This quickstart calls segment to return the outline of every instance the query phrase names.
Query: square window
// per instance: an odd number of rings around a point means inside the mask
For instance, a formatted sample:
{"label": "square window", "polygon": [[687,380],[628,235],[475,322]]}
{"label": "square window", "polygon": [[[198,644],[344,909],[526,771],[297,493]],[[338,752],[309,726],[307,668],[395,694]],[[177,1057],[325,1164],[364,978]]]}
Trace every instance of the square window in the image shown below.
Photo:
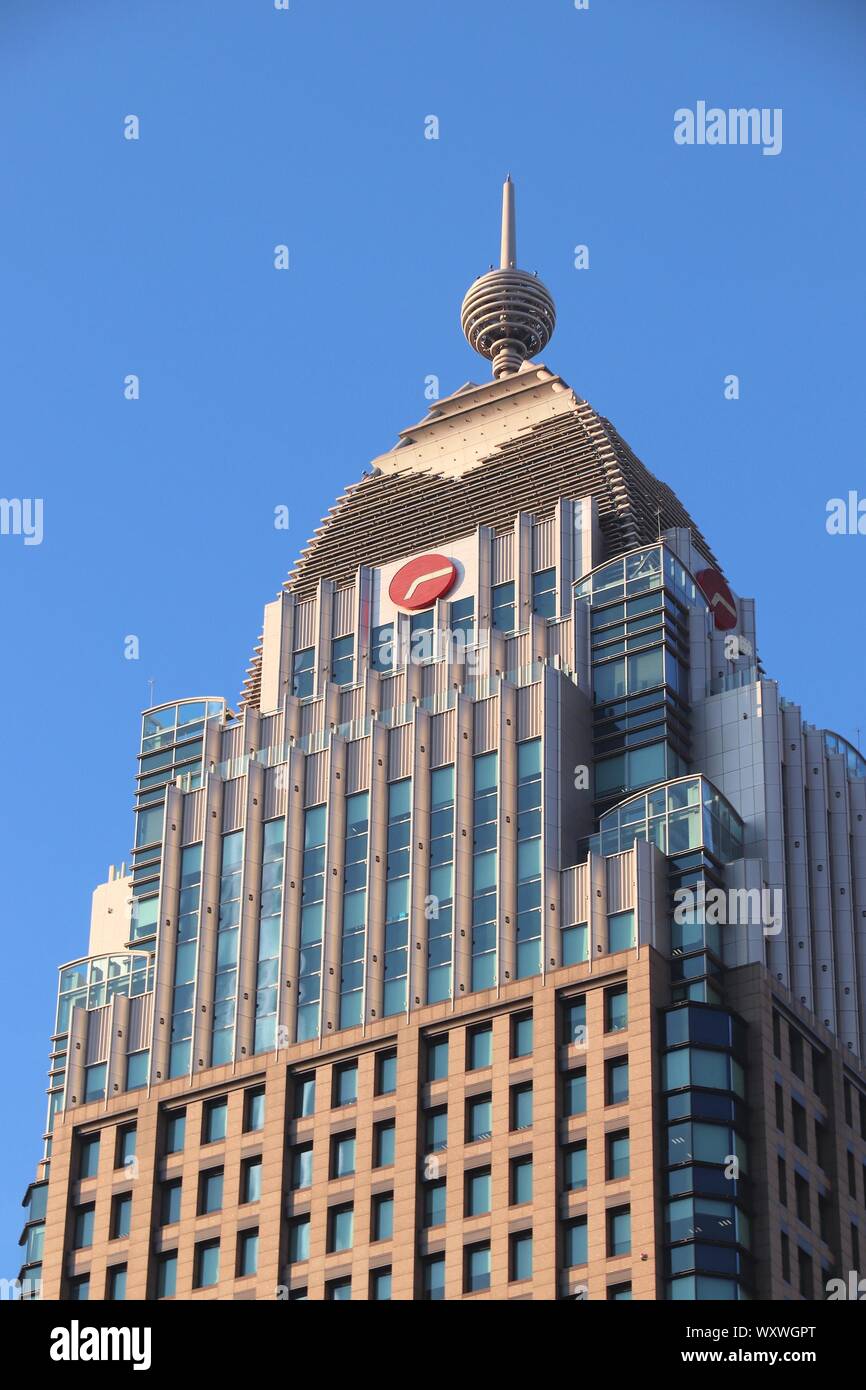
{"label": "square window", "polygon": [[632,1298],[632,1287],[630,1282],[626,1282],[608,1286],[607,1297],[608,1301],[630,1301]]}
{"label": "square window", "polygon": [[374,1195],[372,1203],[372,1241],[379,1241],[391,1239],[393,1235],[394,1201],[392,1193]]}
{"label": "square window", "polygon": [[206,1144],[226,1139],[227,1125],[228,1106],[226,1097],[205,1102],[203,1113],[203,1126],[202,1143]]}
{"label": "square window", "polygon": [[202,1172],[199,1176],[199,1193],[198,1214],[201,1215],[213,1213],[221,1210],[223,1203],[223,1171],[221,1167]]}
{"label": "square window", "polygon": [[467,1103],[467,1115],[466,1142],[474,1142],[491,1137],[492,1131],[492,1096],[488,1093],[471,1099]]}
{"label": "square window", "polygon": [[512,1020],[511,1051],[512,1058],[518,1058],[531,1055],[533,1050],[533,1017],[531,1013],[525,1013],[515,1016]]}
{"label": "square window", "polygon": [[491,1066],[492,1062],[492,1025],[488,1023],[469,1029],[467,1035],[468,1048],[467,1065],[467,1070],[475,1070]]}
{"label": "square window", "polygon": [[448,1074],[448,1035],[444,1035],[427,1040],[427,1080],[431,1082],[446,1078]]}
{"label": "square window", "polygon": [[626,986],[620,986],[605,991],[605,1031],[609,1033],[625,1030],[628,1026],[628,992]]}
{"label": "square window", "polygon": [[533,1165],[531,1157],[526,1156],[514,1159],[511,1163],[511,1177],[510,1188],[512,1205],[520,1205],[532,1201],[533,1179]]}
{"label": "square window", "polygon": [[69,1297],[70,1301],[88,1301],[90,1292],[90,1276],[87,1274],[72,1278],[69,1282]]}
{"label": "square window", "polygon": [[396,1051],[390,1050],[376,1055],[376,1095],[392,1094],[396,1089],[397,1055]]}
{"label": "square window", "polygon": [[244,1099],[244,1132],[254,1132],[262,1129],[264,1125],[265,1113],[265,1087],[259,1087],[246,1091]]}
{"label": "square window", "polygon": [[177,1270],[177,1251],[165,1252],[157,1256],[156,1269],[156,1294],[157,1298],[173,1297],[176,1292]]}
{"label": "square window", "polygon": [[485,1242],[467,1247],[465,1257],[464,1291],[470,1293],[489,1289],[490,1285],[491,1266],[490,1245]]}
{"label": "square window", "polygon": [[333,1107],[336,1108],[355,1103],[357,1099],[357,1062],[350,1062],[333,1067]]}
{"label": "square window", "polygon": [[521,1232],[510,1235],[510,1281],[528,1280],[532,1278],[532,1253],[533,1245],[531,1232]]}
{"label": "square window", "polygon": [[294,1118],[303,1118],[313,1115],[315,1110],[315,1096],[316,1086],[314,1073],[308,1073],[295,1076],[294,1089]]}
{"label": "square window", "polygon": [[160,1225],[170,1225],[179,1221],[181,1213],[182,1185],[181,1179],[175,1179],[162,1183],[160,1194]]}
{"label": "square window", "polygon": [[491,1172],[489,1168],[482,1168],[469,1171],[466,1176],[465,1213],[467,1217],[483,1215],[489,1213],[491,1209]]}
{"label": "square window", "polygon": [[351,1278],[346,1277],[344,1278],[328,1281],[325,1286],[325,1301],[351,1301]]}
{"label": "square window", "polygon": [[610,1105],[623,1103],[629,1099],[629,1081],[628,1058],[615,1058],[607,1061],[605,1065],[606,1071],[606,1103]]}
{"label": "square window", "polygon": [[374,1127],[373,1166],[379,1168],[393,1165],[395,1160],[395,1124],[393,1120],[381,1122]]}
{"label": "square window", "polygon": [[194,1277],[193,1288],[201,1288],[212,1287],[218,1283],[219,1277],[219,1259],[220,1249],[218,1240],[198,1242],[195,1247],[194,1270]]}
{"label": "square window", "polygon": [[112,1199],[111,1224],[111,1239],[119,1239],[129,1236],[131,1227],[132,1193],[115,1194]]}
{"label": "square window", "polygon": [[168,1111],[165,1120],[165,1154],[171,1154],[181,1152],[184,1148],[185,1136],[186,1110]]}
{"label": "square window", "polygon": [[258,1247],[259,1237],[258,1228],[243,1231],[238,1234],[237,1251],[237,1277],[246,1277],[256,1274],[258,1266]]}
{"label": "square window", "polygon": [[262,1159],[260,1155],[243,1159],[241,1166],[241,1203],[247,1203],[260,1200],[262,1188]]}
{"label": "square window", "polygon": [[332,1207],[328,1214],[328,1254],[352,1249],[353,1243],[353,1220],[354,1216],[352,1203]]}

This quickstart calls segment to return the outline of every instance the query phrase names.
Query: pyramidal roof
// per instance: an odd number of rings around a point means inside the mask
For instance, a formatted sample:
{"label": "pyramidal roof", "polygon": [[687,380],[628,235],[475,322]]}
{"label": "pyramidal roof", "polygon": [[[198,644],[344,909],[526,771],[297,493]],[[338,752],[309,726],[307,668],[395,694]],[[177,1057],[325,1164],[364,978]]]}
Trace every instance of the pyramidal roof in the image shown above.
{"label": "pyramidal roof", "polygon": [[[595,497],[608,559],[658,538],[660,531],[675,527],[691,529],[694,541],[713,565],[717,563],[704,538],[674,493],[642,464],[613,426],[545,365],[525,360],[518,370],[480,386],[469,382],[445,399],[434,403],[424,420],[401,432],[396,446],[373,461],[372,471],[348,487],[324,518],[282,586],[302,598],[314,596],[320,577],[343,583],[353,581],[359,565],[378,566],[430,547],[438,548],[485,525],[502,532],[511,528],[518,510],[539,518],[551,515],[559,498]],[[243,704],[259,705],[262,646],[259,642],[249,666],[241,698]]]}

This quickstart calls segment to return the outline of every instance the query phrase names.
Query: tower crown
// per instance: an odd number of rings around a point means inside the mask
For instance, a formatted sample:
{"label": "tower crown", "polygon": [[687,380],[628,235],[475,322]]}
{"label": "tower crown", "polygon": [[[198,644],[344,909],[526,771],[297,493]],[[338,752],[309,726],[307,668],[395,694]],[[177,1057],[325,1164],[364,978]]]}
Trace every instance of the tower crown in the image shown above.
{"label": "tower crown", "polygon": [[480,354],[492,360],[494,377],[498,379],[517,372],[524,361],[537,355],[548,343],[554,331],[556,315],[552,296],[538,277],[516,267],[516,233],[514,185],[509,174],[503,186],[500,268],[489,271],[475,280],[464,297],[461,312],[461,326],[470,346]]}

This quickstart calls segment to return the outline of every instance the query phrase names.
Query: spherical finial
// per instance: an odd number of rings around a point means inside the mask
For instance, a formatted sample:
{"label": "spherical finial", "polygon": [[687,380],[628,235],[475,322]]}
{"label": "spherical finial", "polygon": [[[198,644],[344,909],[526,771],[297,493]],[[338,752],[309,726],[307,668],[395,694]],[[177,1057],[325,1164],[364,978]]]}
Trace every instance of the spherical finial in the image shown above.
{"label": "spherical finial", "polygon": [[546,346],[555,328],[555,306],[550,294],[538,277],[517,269],[514,187],[509,174],[503,188],[502,232],[500,268],[488,272],[477,279],[466,293],[461,310],[461,327],[471,347],[493,361],[493,374],[496,379],[515,373],[526,359],[534,357]]}

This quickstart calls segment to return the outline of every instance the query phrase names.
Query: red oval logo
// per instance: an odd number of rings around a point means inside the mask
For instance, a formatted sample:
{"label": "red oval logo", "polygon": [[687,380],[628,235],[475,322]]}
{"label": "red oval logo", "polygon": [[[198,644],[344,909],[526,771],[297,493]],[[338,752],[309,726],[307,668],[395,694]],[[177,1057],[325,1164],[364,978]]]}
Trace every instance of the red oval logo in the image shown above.
{"label": "red oval logo", "polygon": [[736,603],[726,582],[721,574],[716,569],[704,569],[696,574],[695,578],[708,602],[713,618],[715,626],[718,630],[729,630],[736,627],[738,619]]}
{"label": "red oval logo", "polygon": [[442,554],[428,554],[412,560],[400,568],[391,580],[388,591],[391,599],[397,606],[413,611],[428,607],[450,590],[457,578],[457,569],[453,562]]}

